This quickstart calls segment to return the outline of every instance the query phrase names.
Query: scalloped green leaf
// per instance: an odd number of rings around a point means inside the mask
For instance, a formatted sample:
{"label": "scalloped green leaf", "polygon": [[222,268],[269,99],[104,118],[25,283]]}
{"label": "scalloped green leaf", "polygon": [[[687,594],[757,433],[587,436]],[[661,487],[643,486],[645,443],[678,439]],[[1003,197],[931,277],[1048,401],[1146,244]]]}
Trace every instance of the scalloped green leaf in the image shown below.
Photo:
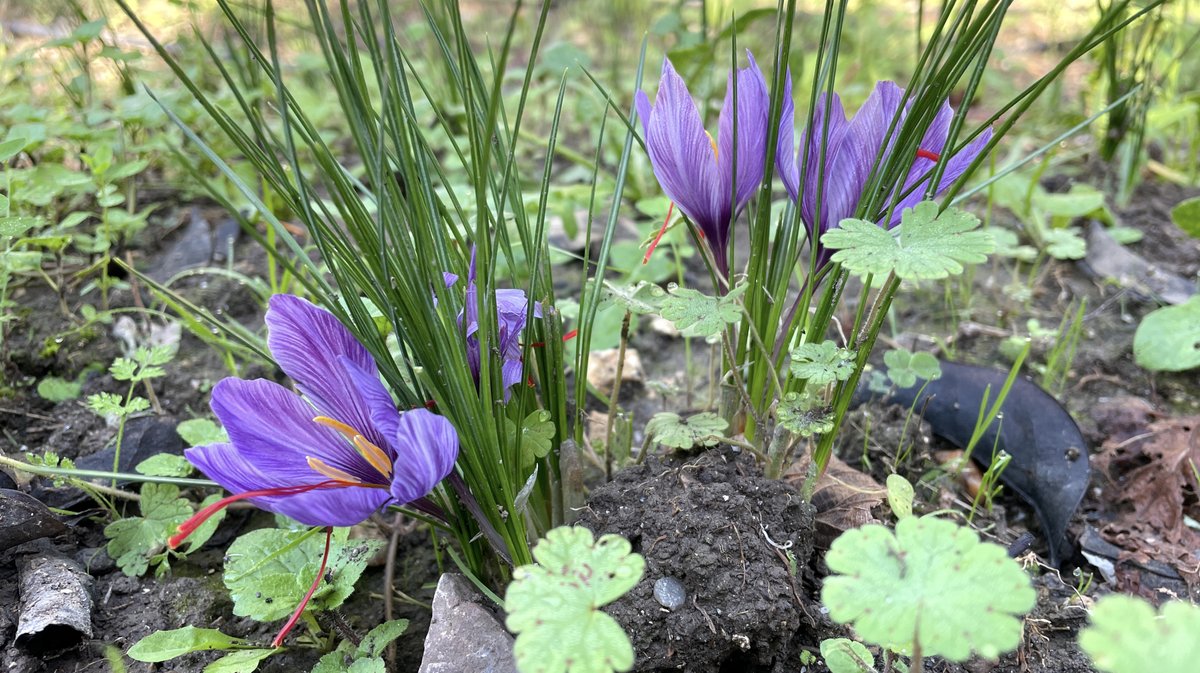
{"label": "scalloped green leaf", "polygon": [[790,353],[790,367],[792,374],[798,378],[806,380],[809,385],[820,387],[838,381],[845,381],[852,375],[855,367],[855,351],[837,346],[834,342],[829,340],[818,343],[802,343]]}
{"label": "scalloped green leaf", "polygon": [[1164,604],[1158,614],[1148,602],[1126,595],[1110,595],[1098,600],[1091,612],[1091,624],[1079,633],[1080,648],[1091,657],[1096,668],[1106,673],[1195,673],[1200,656],[1200,607],[1180,601],[1171,601]]}
{"label": "scalloped green leaf", "polygon": [[622,596],[640,582],[646,563],[640,555],[632,553],[630,543],[618,535],[604,535],[597,542],[589,530],[581,527],[561,527],[549,531],[533,550],[537,564],[517,567],[505,596],[506,626],[518,636],[514,645],[514,657],[520,673],[607,673],[630,670],[634,662],[634,652],[625,632],[613,618],[600,610],[602,606]]}
{"label": "scalloped green leaf", "polygon": [[835,622],[851,624],[864,641],[904,654],[912,654],[914,641],[920,641],[923,656],[941,656],[953,661],[964,661],[974,654],[991,659],[1018,646],[1022,636],[1021,616],[1033,607],[1037,597],[1024,570],[998,545],[980,541],[976,532],[942,519],[909,517],[899,520],[894,531],[876,524],[848,531],[833,542],[825,560],[834,573],[825,582],[821,597]]}
{"label": "scalloped green leaf", "polygon": [[825,433],[831,431],[834,425],[830,409],[826,406],[819,405],[817,400],[806,391],[805,394],[794,392],[787,393],[780,401],[776,411],[777,420],[783,427],[794,434],[806,437]]}
{"label": "scalloped green leaf", "polygon": [[613,300],[622,305],[635,314],[646,314],[657,313],[660,309],[664,300],[667,296],[667,292],[657,285],[643,280],[632,286],[617,285],[605,280],[605,288]]}
{"label": "scalloped green leaf", "polygon": [[744,283],[735,287],[723,296],[712,297],[692,289],[679,287],[672,283],[669,287],[669,295],[662,299],[660,315],[674,324],[685,337],[708,337],[718,334],[726,325],[740,322],[742,315],[742,310],[736,299],[749,287]]}
{"label": "scalloped green leaf", "polygon": [[651,418],[645,428],[646,434],[659,444],[674,448],[689,449],[695,446],[711,447],[719,443],[721,436],[728,427],[728,422],[715,413],[705,412],[693,415],[685,419],[678,415],[670,412],[660,412]]}
{"label": "scalloped green leaf", "polygon": [[964,263],[980,263],[986,261],[987,255],[995,250],[995,242],[988,231],[974,231],[980,224],[979,218],[967,212],[952,207],[940,212],[938,204],[932,201],[924,201],[903,212],[900,226],[889,231],[868,220],[846,219],[821,237],[821,244],[836,251],[831,259],[856,273],[870,273],[882,276],[894,271],[898,278],[909,280],[944,278],[962,273]]}
{"label": "scalloped green leaf", "polygon": [[1079,229],[1075,227],[1060,229],[1048,229],[1043,234],[1043,245],[1047,254],[1059,260],[1073,260],[1085,258],[1087,251],[1086,242],[1079,233]]}

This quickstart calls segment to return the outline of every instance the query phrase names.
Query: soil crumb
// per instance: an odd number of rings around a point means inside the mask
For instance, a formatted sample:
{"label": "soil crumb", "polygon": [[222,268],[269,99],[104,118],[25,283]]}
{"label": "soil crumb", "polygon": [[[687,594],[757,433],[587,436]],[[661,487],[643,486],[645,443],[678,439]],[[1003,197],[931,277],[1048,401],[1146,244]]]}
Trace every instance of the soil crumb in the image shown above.
{"label": "soil crumb", "polygon": [[[795,632],[809,628],[814,607],[806,606],[805,577],[813,548],[814,512],[788,484],[764,478],[752,457],[726,449],[715,449],[693,456],[656,460],[621,471],[613,481],[594,490],[579,522],[599,533],[623,534],[647,561],[645,577],[631,592],[605,609],[630,633],[637,655],[636,671],[684,670],[697,672],[795,670],[791,646]],[[671,611],[655,598],[655,583],[666,577],[679,581],[685,591],[683,605]]]}

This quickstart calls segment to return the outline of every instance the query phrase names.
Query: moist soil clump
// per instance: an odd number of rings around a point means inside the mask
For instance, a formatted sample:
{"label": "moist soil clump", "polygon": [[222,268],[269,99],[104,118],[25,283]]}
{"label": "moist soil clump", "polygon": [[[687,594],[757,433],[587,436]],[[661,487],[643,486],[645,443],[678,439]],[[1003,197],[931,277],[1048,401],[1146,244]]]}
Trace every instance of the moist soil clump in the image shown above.
{"label": "moist soil clump", "polygon": [[[723,447],[696,455],[648,461],[617,473],[613,481],[594,490],[579,522],[597,533],[623,534],[646,560],[646,575],[632,591],[605,609],[629,632],[637,655],[638,671],[780,671],[796,669],[791,644],[797,631],[810,628],[815,607],[808,604],[804,586],[812,586],[806,575],[813,548],[814,512],[787,483],[764,478],[752,457]],[[666,577],[679,581],[686,592],[682,606],[670,611],[655,596],[655,583]]]}

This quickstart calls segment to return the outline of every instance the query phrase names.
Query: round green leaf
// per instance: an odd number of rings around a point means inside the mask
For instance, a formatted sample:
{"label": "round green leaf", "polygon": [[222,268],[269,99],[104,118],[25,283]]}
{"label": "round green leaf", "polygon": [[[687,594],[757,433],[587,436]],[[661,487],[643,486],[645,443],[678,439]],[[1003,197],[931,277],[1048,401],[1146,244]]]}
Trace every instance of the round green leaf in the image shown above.
{"label": "round green leaf", "polygon": [[1200,658],[1200,608],[1181,601],[1172,601],[1164,604],[1158,616],[1150,604],[1134,597],[1122,595],[1111,595],[1098,600],[1091,613],[1092,624],[1079,634],[1079,646],[1089,655],[1098,669],[1107,673],[1195,673]]}
{"label": "round green leaf", "polygon": [[1194,238],[1200,238],[1200,197],[1194,197],[1185,200],[1176,205],[1171,212],[1171,218],[1174,223],[1190,236]]}
{"label": "round green leaf", "polygon": [[821,655],[827,667],[831,673],[874,673],[874,659],[866,647],[860,643],[846,638],[824,639],[820,644]]}
{"label": "round green leaf", "polygon": [[1200,366],[1200,294],[1181,305],[1161,308],[1146,315],[1138,327],[1134,336],[1133,349],[1136,363],[1143,368],[1154,371],[1183,371]]}
{"label": "round green leaf", "polygon": [[914,641],[920,641],[923,654],[961,662],[975,653],[989,659],[1018,646],[1023,632],[1020,616],[1032,608],[1037,597],[1021,567],[998,545],[981,542],[975,532],[942,519],[907,517],[898,522],[894,533],[883,526],[871,525],[846,532],[834,542],[825,560],[835,574],[826,579],[821,596],[835,622],[850,623],[865,641],[904,654],[912,654]]}

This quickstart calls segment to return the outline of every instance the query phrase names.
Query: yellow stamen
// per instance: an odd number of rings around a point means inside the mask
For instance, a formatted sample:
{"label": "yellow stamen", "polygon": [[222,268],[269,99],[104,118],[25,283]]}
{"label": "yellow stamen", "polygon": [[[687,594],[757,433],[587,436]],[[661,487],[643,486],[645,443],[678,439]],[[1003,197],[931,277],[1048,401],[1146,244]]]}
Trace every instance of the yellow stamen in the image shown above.
{"label": "yellow stamen", "polygon": [[710,142],[714,155],[714,160],[718,159],[718,147],[716,142],[714,138],[706,130],[706,134]]}
{"label": "yellow stamen", "polygon": [[384,451],[376,445],[370,442],[362,435],[358,434],[351,440],[364,459],[368,461],[381,475],[390,480],[393,467],[392,463]]}
{"label": "yellow stamen", "polygon": [[311,469],[336,481],[343,482],[354,485],[369,485],[364,483],[359,479],[342,470],[330,466],[320,459],[311,457],[306,458],[308,464]]}
{"label": "yellow stamen", "polygon": [[360,433],[344,423],[326,416],[318,416],[313,419],[314,422],[331,428],[343,435],[350,441],[354,441],[355,436],[359,435]]}

